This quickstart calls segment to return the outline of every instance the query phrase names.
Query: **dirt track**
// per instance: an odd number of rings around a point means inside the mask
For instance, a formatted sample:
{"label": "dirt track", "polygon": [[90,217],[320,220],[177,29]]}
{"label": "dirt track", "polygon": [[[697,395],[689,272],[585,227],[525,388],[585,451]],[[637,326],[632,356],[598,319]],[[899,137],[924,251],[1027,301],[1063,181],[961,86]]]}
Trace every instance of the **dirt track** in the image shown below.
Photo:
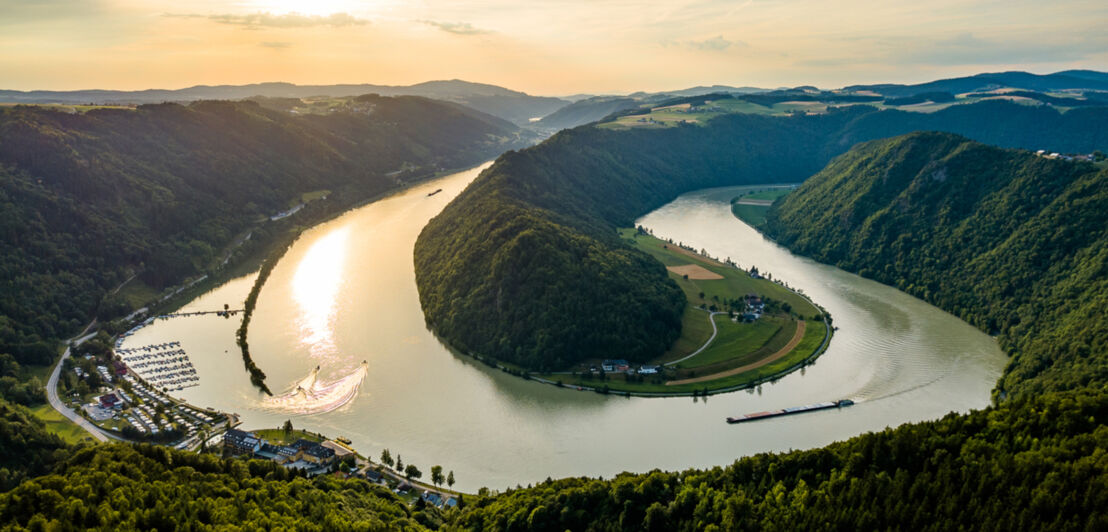
{"label": "dirt track", "polygon": [[779,351],[767,357],[756,362],[714,374],[693,378],[671,381],[664,383],[668,386],[671,386],[704,382],[735,375],[758,368],[775,361],[785,356],[795,348],[803,338],[806,327],[806,321],[799,321],[793,338]]}

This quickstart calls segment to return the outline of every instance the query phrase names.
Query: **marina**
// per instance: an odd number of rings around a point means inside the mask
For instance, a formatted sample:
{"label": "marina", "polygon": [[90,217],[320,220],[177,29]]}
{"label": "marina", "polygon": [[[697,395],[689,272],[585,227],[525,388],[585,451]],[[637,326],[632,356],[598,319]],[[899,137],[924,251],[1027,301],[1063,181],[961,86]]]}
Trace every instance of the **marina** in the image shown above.
{"label": "marina", "polygon": [[130,370],[152,385],[160,389],[178,391],[199,385],[199,378],[197,372],[187,353],[180,346],[180,342],[173,341],[132,348],[117,348],[115,352]]}

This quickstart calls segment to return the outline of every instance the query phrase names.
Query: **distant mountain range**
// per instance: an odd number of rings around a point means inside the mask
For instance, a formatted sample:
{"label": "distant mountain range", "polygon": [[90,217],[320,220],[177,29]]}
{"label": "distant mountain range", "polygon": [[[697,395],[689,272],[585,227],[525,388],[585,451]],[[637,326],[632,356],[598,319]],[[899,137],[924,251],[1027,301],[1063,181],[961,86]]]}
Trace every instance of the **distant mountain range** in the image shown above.
{"label": "distant mountain range", "polygon": [[871,91],[889,97],[905,97],[927,92],[948,92],[954,94],[1004,88],[1021,89],[1035,91],[1081,90],[1108,91],[1108,73],[1086,70],[1069,70],[1050,74],[1040,75],[1019,71],[996,73],[984,73],[971,76],[938,80],[914,85],[892,84],[856,85],[844,87],[843,91],[854,92]]}
{"label": "distant mountain range", "polygon": [[[100,90],[55,91],[41,90],[28,91],[0,90],[0,103],[55,104],[140,104],[205,100],[237,100],[260,96],[274,98],[345,97],[373,93],[385,96],[413,95],[454,102],[520,125],[534,124],[545,131],[569,128],[599,120],[610,114],[640,105],[651,104],[673,98],[702,96],[712,94],[754,95],[805,92],[821,93],[816,87],[802,86],[791,89],[771,89],[748,86],[711,85],[651,93],[637,92],[624,96],[614,95],[597,96],[579,94],[562,98],[531,95],[494,85],[457,80],[438,80],[403,86],[367,84],[301,85],[279,82],[240,85],[196,86],[176,90],[154,89],[135,91]],[[1020,71],[980,74],[916,84],[879,84],[846,86],[836,93],[874,93],[886,98],[910,98],[921,95],[956,94],[1003,89],[1040,92],[1055,91],[1108,92],[1108,73],[1089,70],[1068,70],[1051,74],[1041,75]]]}
{"label": "distant mountain range", "polygon": [[103,104],[140,104],[205,100],[237,100],[257,96],[295,98],[322,96],[342,97],[376,93],[383,96],[411,95],[455,102],[520,125],[549,114],[570,103],[559,98],[534,96],[493,85],[456,80],[426,82],[408,86],[397,86],[366,84],[320,85],[301,85],[279,82],[242,85],[195,86],[176,90],[154,89],[134,91],[99,90],[55,91],[40,90],[28,91],[0,90],[0,102],[14,103]]}

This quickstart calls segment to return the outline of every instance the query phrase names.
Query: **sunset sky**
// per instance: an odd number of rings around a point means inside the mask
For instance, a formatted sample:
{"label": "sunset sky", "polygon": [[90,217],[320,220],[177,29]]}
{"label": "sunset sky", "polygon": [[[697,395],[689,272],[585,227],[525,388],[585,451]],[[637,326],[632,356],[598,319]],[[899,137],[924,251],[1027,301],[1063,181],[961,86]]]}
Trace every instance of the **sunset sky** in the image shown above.
{"label": "sunset sky", "polygon": [[1108,69],[1108,3],[1103,0],[1039,2],[1019,0],[968,2],[963,0],[863,1],[760,0],[740,1],[519,0],[315,1],[265,0],[174,2],[155,0],[0,0],[0,89],[114,89],[179,88],[199,84],[241,84],[276,80],[306,84],[354,83],[409,84],[434,79],[467,79],[545,95],[666,90],[713,83],[770,87],[810,84],[826,88],[868,82],[914,82],[981,72],[1019,69],[1042,73],[1072,68]]}

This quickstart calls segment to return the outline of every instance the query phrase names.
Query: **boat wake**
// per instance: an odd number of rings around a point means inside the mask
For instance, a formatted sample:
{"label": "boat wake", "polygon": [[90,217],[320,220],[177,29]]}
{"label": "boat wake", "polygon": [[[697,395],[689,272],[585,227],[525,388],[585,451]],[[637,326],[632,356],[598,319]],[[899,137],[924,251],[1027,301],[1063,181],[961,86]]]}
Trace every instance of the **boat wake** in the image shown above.
{"label": "boat wake", "polygon": [[298,414],[318,414],[332,411],[345,405],[355,397],[361,384],[368,372],[368,364],[364,362],[350,374],[333,381],[325,382],[318,380],[319,366],[315,368],[303,379],[298,382],[286,393],[268,398],[263,401],[264,406],[271,409]]}

